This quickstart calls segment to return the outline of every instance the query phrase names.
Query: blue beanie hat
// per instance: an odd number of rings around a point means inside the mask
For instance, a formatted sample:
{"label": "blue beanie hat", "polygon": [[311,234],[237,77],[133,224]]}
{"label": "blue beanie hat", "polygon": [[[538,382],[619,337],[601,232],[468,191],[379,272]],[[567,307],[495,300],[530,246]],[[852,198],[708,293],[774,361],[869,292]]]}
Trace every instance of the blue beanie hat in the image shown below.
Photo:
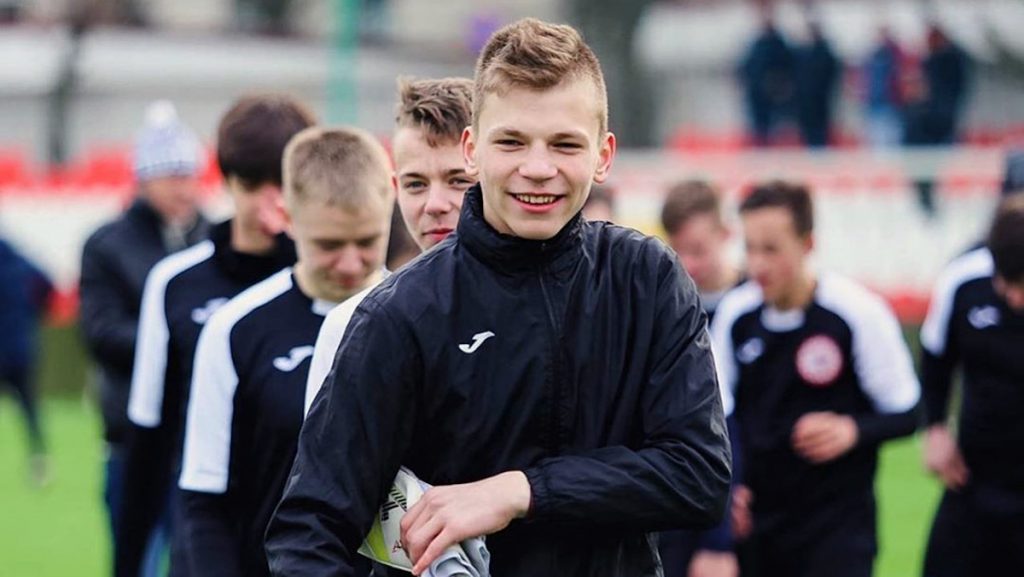
{"label": "blue beanie hat", "polygon": [[170,176],[195,176],[201,171],[202,166],[200,142],[193,131],[181,122],[172,103],[164,100],[151,103],[147,108],[143,126],[136,137],[133,168],[136,180],[140,182]]}

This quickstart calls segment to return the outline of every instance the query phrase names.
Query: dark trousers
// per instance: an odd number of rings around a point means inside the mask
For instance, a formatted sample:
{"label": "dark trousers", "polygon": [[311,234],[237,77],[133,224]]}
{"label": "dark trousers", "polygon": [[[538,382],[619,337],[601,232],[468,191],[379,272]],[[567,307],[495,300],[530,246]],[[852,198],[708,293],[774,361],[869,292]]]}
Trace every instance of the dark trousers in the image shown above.
{"label": "dark trousers", "polygon": [[946,491],[936,513],[926,552],[923,576],[928,577],[995,577],[1024,575],[1024,491],[1007,489],[980,482],[975,482],[958,492]]}
{"label": "dark trousers", "polygon": [[874,507],[868,506],[855,509],[846,508],[847,514],[836,514],[836,510],[827,514],[810,512],[802,515],[788,515],[785,523],[761,523],[755,511],[755,533],[744,546],[743,577],[871,577],[877,550]]}
{"label": "dark trousers", "polygon": [[13,392],[16,399],[22,410],[26,425],[31,453],[36,455],[44,453],[46,448],[41,426],[32,368],[30,364],[0,368],[0,381],[7,384]]}

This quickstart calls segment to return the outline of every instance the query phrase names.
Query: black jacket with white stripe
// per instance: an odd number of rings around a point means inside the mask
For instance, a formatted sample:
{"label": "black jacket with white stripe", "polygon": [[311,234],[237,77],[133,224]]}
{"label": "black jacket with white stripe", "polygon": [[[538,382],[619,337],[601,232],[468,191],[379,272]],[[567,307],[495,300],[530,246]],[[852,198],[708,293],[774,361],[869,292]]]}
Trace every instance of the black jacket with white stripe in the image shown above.
{"label": "black jacket with white stripe", "polygon": [[990,251],[983,247],[957,258],[948,265],[937,282],[927,317],[921,332],[922,354],[921,364],[927,422],[931,424],[942,423],[947,419],[954,372],[958,367],[963,369],[963,391],[960,405],[959,442],[973,482],[1024,491],[1024,420],[1020,419],[1024,411],[1024,314],[1014,312],[996,292],[993,285],[994,265]]}
{"label": "black jacket with white stripe", "polygon": [[529,241],[499,234],[484,219],[479,187],[467,192],[457,233],[384,281],[359,306],[343,338],[333,370],[308,413],[288,487],[268,531],[268,556],[274,576],[351,576],[354,557],[400,464],[435,486],[471,482],[511,470],[523,470],[531,486],[532,502],[528,517],[489,537],[492,575],[645,577],[661,574],[652,532],[675,527],[707,528],[721,520],[731,478],[728,439],[705,324],[695,287],[672,253],[660,241],[621,227],[575,219],[548,241]]}
{"label": "black jacket with white stripe", "polygon": [[143,294],[128,412],[131,425],[126,445],[122,503],[119,522],[120,538],[116,540],[115,575],[128,577],[137,575],[150,535],[167,503],[169,489],[175,486],[180,464],[181,444],[192,364],[200,331],[215,310],[246,288],[295,262],[295,252],[293,242],[284,233],[276,239],[275,250],[265,255],[252,255],[238,252],[231,247],[231,220],[211,227],[209,240],[161,260],[149,274]]}
{"label": "black jacket with white stripe", "polygon": [[[743,451],[744,480],[754,494],[755,530],[796,542],[815,537],[814,523],[823,518],[868,512],[873,516],[873,487],[878,445],[884,440],[911,434],[916,428],[920,386],[897,320],[882,299],[849,280],[834,274],[820,274],[811,304],[804,310],[778,311],[765,303],[759,286],[752,281],[730,292],[720,304],[710,330],[728,411],[733,405]],[[854,417],[860,434],[853,450],[826,464],[813,464],[799,455],[792,446],[793,428],[801,416],[813,412],[833,412]]]}
{"label": "black jacket with white stripe", "polygon": [[285,485],[304,414],[305,383],[313,346],[325,314],[336,304],[314,300],[303,294],[294,281],[292,269],[285,269],[240,294],[216,311],[202,331],[197,346],[188,408],[182,472],[180,482],[185,510],[184,543],[188,550],[191,577],[255,577],[268,574],[263,542],[266,525]]}

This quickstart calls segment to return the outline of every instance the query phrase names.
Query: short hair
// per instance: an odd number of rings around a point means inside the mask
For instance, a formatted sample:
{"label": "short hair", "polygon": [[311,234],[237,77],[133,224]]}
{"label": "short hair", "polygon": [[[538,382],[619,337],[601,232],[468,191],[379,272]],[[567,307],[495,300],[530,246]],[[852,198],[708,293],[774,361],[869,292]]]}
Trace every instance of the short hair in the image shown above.
{"label": "short hair", "polygon": [[796,233],[800,236],[805,236],[813,232],[814,220],[814,211],[812,198],[808,187],[801,183],[791,182],[780,180],[774,180],[754,185],[742,202],[738,210],[742,214],[766,208],[783,208],[791,214]]}
{"label": "short hair", "polygon": [[224,116],[219,124],[217,138],[217,158],[221,173],[226,178],[232,176],[239,177],[247,187],[254,187],[264,183],[282,184],[282,160],[284,149],[291,138],[302,130],[316,124],[316,117],[310,109],[293,97],[280,94],[255,94],[240,98]]}
{"label": "short hair", "polygon": [[993,258],[995,271],[1001,277],[1012,282],[1024,281],[1024,195],[1013,195],[1008,197],[999,205],[989,233],[988,246]]}
{"label": "short hair", "polygon": [[429,146],[435,147],[441,144],[459,143],[463,131],[472,121],[472,107],[473,83],[471,79],[453,77],[437,79],[412,79],[403,77],[398,80],[399,101],[395,121],[398,128],[412,128],[422,131]]}
{"label": "short hair", "polygon": [[390,203],[392,194],[390,161],[384,148],[376,138],[364,130],[350,127],[309,127],[293,137],[285,149],[283,167],[285,200],[290,207],[312,201],[353,210],[361,209],[369,198],[377,197]]}
{"label": "short hair", "polygon": [[696,216],[703,215],[711,215],[720,223],[724,223],[720,190],[705,180],[692,179],[678,182],[671,186],[666,196],[661,213],[661,223],[666,233],[671,236],[677,232],[687,221]]}
{"label": "short hair", "polygon": [[502,94],[512,87],[521,87],[537,90],[549,89],[569,80],[588,79],[594,83],[599,103],[599,124],[601,136],[607,131],[608,117],[607,90],[599,61],[577,30],[570,26],[547,23],[533,18],[525,18],[501,28],[492,35],[481,52],[476,65],[473,100],[473,124],[477,126],[485,96],[492,93]]}

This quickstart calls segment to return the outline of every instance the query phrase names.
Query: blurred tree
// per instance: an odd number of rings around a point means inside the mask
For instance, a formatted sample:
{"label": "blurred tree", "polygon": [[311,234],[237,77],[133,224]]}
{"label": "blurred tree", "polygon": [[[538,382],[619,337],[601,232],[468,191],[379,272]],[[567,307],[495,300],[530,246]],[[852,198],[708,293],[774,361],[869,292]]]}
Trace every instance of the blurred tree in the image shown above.
{"label": "blurred tree", "polygon": [[647,71],[637,57],[635,46],[635,38],[638,25],[644,13],[655,0],[568,0],[569,18],[582,32],[586,40],[601,61],[607,85],[610,111],[610,125],[621,146],[644,147],[657,145],[654,124],[657,111],[654,86]]}

